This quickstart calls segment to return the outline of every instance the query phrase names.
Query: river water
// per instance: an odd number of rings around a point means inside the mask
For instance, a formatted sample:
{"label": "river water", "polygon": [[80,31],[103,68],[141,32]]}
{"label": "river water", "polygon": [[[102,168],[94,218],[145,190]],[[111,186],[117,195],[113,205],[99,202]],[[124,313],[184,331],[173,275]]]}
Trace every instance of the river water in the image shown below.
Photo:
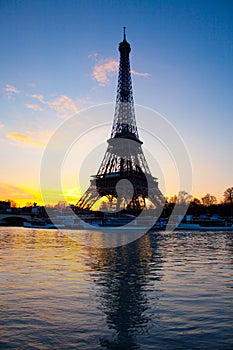
{"label": "river water", "polygon": [[81,245],[56,230],[34,230],[22,228],[2,228],[0,230],[1,275],[0,284],[0,349],[85,349],[128,349],[162,349],[233,349],[233,234],[225,232],[210,232],[200,233],[196,232],[150,233],[127,245],[110,249],[93,248]]}

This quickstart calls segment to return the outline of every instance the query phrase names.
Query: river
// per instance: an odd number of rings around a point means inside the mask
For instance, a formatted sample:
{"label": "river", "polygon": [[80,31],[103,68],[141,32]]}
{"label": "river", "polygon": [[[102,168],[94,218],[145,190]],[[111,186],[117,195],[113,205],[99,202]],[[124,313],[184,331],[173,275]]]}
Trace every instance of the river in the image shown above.
{"label": "river", "polygon": [[115,248],[97,248],[81,245],[57,230],[14,228],[0,227],[0,268],[1,274],[0,285],[0,349],[79,349],[83,350],[110,349],[128,350],[171,349],[233,349],[233,234],[229,232],[196,232],[150,233],[127,245]]}

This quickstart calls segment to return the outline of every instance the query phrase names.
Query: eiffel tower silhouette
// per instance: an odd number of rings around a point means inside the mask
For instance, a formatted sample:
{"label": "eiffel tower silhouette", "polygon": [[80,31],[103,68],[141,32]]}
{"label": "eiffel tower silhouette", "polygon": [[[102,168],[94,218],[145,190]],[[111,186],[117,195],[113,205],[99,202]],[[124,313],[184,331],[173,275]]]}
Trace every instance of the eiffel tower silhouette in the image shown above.
{"label": "eiffel tower silhouette", "polygon": [[129,55],[131,50],[130,44],[126,40],[125,26],[123,40],[119,45],[120,58],[118,78],[117,96],[116,101],[114,119],[112,127],[111,136],[108,141],[108,146],[102,162],[96,175],[91,178],[89,187],[80,199],[76,205],[77,209],[90,209],[101,197],[107,197],[111,208],[115,201],[115,209],[119,211],[123,209],[130,212],[137,212],[143,210],[146,205],[146,198],[153,204],[155,208],[162,207],[164,203],[164,198],[158,187],[158,183],[157,179],[151,175],[149,168],[142,149],[142,142],[139,138],[136,122],[133,95]]}

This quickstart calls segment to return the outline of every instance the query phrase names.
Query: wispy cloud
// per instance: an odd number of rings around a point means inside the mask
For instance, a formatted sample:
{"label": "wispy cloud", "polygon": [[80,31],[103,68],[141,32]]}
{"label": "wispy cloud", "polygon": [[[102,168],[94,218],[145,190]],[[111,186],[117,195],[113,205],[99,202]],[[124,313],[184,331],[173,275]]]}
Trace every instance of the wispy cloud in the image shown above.
{"label": "wispy cloud", "polygon": [[33,131],[29,131],[26,133],[9,133],[8,132],[7,137],[15,142],[24,146],[39,147],[44,147],[47,143],[52,133],[53,132],[47,131],[39,131],[35,132]]}
{"label": "wispy cloud", "polygon": [[109,78],[111,77],[117,72],[118,68],[118,61],[114,59],[108,59],[96,64],[93,69],[92,76],[99,84],[103,86],[108,84],[110,80]]}
{"label": "wispy cloud", "polygon": [[15,141],[17,141],[21,143],[27,144],[31,143],[32,139],[30,136],[20,133],[9,133],[8,132],[7,137],[14,140]]}
{"label": "wispy cloud", "polygon": [[30,94],[29,96],[41,102],[42,103],[44,103],[44,96],[40,94]]}
{"label": "wispy cloud", "polygon": [[0,122],[0,138],[0,142],[4,141],[3,134],[4,136],[4,132],[1,132],[4,128],[4,124]]}
{"label": "wispy cloud", "polygon": [[34,197],[34,195],[17,186],[15,186],[3,183],[0,183],[0,198],[2,198],[6,200],[11,199],[33,199]]}
{"label": "wispy cloud", "polygon": [[42,109],[39,105],[35,104],[26,104],[26,106],[25,104],[26,108],[31,109],[35,111],[43,111],[43,107]]}
{"label": "wispy cloud", "polygon": [[46,102],[49,107],[59,113],[61,117],[66,117],[73,113],[78,113],[79,111],[77,105],[74,101],[74,100],[69,97],[65,95],[61,95],[53,101],[51,102]]}
{"label": "wispy cloud", "polygon": [[20,94],[21,91],[19,89],[12,85],[8,84],[6,84],[4,88],[3,88],[6,94],[7,98],[12,99],[15,97],[13,96]]}
{"label": "wispy cloud", "polygon": [[95,52],[94,52],[90,54],[89,53],[88,58],[96,60],[98,57],[99,59],[99,53]]}
{"label": "wispy cloud", "polygon": [[4,89],[7,93],[11,93],[18,94],[20,93],[20,90],[14,86],[9,84],[6,84],[5,88]]}
{"label": "wispy cloud", "polygon": [[148,73],[142,73],[132,70],[131,69],[131,74],[135,75],[135,76],[150,77],[150,74]]}
{"label": "wispy cloud", "polygon": [[[118,70],[118,65],[119,67],[118,61],[114,59],[106,59],[106,60],[96,63],[93,69],[92,75],[93,79],[97,81],[99,85],[103,86],[107,85],[110,81],[110,78],[115,75],[115,74]],[[131,74],[138,76],[144,77],[148,77],[151,75],[148,73],[140,72],[134,71],[136,70],[131,70]]]}
{"label": "wispy cloud", "polygon": [[[30,97],[35,99],[41,103],[44,107],[48,106],[51,109],[59,113],[59,117],[66,118],[70,116],[71,114],[78,113],[79,111],[77,104],[73,99],[65,95],[61,95],[56,98],[55,100],[51,101],[46,100],[44,96],[40,94],[31,94]],[[25,107],[30,108],[38,111],[40,110],[41,112],[42,108],[36,104],[29,104]]]}

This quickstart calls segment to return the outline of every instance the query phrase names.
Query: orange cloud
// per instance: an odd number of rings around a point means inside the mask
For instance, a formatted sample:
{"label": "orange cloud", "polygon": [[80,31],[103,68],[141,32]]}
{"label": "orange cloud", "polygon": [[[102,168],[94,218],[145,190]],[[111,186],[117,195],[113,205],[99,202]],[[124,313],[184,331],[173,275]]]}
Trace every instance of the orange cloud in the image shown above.
{"label": "orange cloud", "polygon": [[38,100],[39,101],[43,103],[44,103],[44,96],[39,94],[30,94],[32,95],[28,95],[31,97]]}
{"label": "orange cloud", "polygon": [[17,133],[8,133],[7,136],[8,137],[16,141],[19,141],[25,143],[29,143],[29,142],[31,139],[32,138],[28,136],[23,134]]}
{"label": "orange cloud", "polygon": [[95,65],[92,73],[92,77],[101,85],[105,85],[109,83],[109,77],[113,76],[118,69],[118,61],[114,59],[106,59],[103,63],[99,63]]}
{"label": "orange cloud", "polygon": [[[106,59],[101,63],[97,63],[94,67],[92,74],[92,76],[99,84],[103,86],[108,84],[110,80],[109,78],[115,74],[118,70],[118,65],[119,67],[118,61],[114,59]],[[148,77],[151,75],[148,73],[141,73],[134,70],[131,70],[131,74],[138,76]]]}
{"label": "orange cloud", "polygon": [[43,109],[39,106],[36,104],[26,104],[25,106],[29,109],[31,109],[35,111],[43,111]]}
{"label": "orange cloud", "polygon": [[4,128],[4,124],[0,122],[0,129]]}
{"label": "orange cloud", "polygon": [[2,200],[13,199],[13,200],[18,199],[34,199],[34,195],[19,187],[3,183],[0,183],[0,197]]}
{"label": "orange cloud", "polygon": [[[79,111],[76,102],[69,97],[65,95],[58,96],[54,101],[47,101],[45,100],[43,95],[37,94],[31,94],[29,96],[37,100],[45,106],[47,106],[53,110],[59,113],[59,116],[65,118],[71,115],[71,114],[78,113]],[[42,108],[36,104],[27,104],[26,107],[29,108],[39,111],[40,110],[41,112]]]}
{"label": "orange cloud", "polygon": [[66,117],[70,115],[71,114],[80,112],[79,111],[77,105],[71,98],[65,95],[61,95],[55,100],[51,102],[47,102],[50,108],[58,112],[62,117]]}
{"label": "orange cloud", "polygon": [[47,144],[48,140],[52,133],[48,131],[46,132],[42,131],[38,132],[29,131],[27,134],[19,133],[9,133],[8,132],[7,137],[15,142],[19,143],[18,144],[35,147],[43,147]]}

